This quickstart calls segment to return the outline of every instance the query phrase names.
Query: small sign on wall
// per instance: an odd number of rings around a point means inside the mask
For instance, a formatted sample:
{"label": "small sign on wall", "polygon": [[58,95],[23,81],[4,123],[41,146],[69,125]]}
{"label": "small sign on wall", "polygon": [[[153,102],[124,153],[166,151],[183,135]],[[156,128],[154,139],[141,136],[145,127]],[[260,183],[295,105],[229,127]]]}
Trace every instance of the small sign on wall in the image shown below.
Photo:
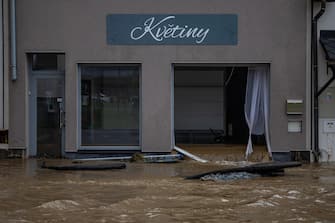
{"label": "small sign on wall", "polygon": [[107,43],[113,45],[237,45],[238,19],[237,15],[233,14],[114,14],[107,16]]}
{"label": "small sign on wall", "polygon": [[300,120],[288,120],[288,132],[291,133],[301,133],[302,131],[302,121]]}
{"label": "small sign on wall", "polygon": [[335,119],[326,119],[328,120],[323,120],[323,127],[324,133],[335,133]]}

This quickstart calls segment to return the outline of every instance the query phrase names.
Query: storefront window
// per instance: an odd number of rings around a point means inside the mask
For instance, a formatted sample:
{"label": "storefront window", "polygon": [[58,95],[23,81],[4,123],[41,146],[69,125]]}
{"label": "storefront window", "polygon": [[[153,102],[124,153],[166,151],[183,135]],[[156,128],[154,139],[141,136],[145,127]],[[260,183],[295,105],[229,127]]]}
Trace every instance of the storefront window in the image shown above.
{"label": "storefront window", "polygon": [[90,65],[86,64],[81,66],[81,136],[82,146],[91,146],[95,145],[102,146],[139,146],[139,67],[134,65],[121,66],[111,65]]}

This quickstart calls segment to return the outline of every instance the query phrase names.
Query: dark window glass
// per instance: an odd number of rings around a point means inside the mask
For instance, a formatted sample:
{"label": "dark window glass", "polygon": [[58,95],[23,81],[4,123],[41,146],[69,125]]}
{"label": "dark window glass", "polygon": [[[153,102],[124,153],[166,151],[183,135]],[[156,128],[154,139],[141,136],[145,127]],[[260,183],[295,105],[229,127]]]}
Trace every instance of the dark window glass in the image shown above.
{"label": "dark window glass", "polygon": [[139,145],[139,70],[138,66],[81,65],[81,127],[82,145],[90,145],[111,146],[115,145],[130,146]]}
{"label": "dark window glass", "polygon": [[46,53],[39,53],[37,54],[33,54],[32,57],[32,70],[36,71],[41,70],[64,70],[64,54]]}

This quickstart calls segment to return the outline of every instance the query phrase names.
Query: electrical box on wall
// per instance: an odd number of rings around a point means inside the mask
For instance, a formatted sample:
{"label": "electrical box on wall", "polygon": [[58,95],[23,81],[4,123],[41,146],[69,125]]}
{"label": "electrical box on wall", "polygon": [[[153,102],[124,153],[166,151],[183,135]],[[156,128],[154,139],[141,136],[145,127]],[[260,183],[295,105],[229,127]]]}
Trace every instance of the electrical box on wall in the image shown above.
{"label": "electrical box on wall", "polygon": [[291,133],[301,133],[302,131],[302,121],[300,120],[289,120],[288,123],[288,132]]}
{"label": "electrical box on wall", "polygon": [[335,133],[335,119],[326,119],[328,120],[324,120],[323,123],[323,129],[324,133]]}
{"label": "electrical box on wall", "polygon": [[303,105],[303,100],[299,99],[288,99],[286,102],[286,109],[287,115],[302,115],[303,113],[304,108]]}

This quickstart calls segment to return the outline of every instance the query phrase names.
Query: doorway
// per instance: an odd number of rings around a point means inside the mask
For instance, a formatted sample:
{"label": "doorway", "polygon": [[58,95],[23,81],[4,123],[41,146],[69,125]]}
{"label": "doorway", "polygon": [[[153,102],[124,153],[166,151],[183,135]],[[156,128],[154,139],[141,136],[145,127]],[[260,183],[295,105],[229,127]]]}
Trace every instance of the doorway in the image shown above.
{"label": "doorway", "polygon": [[[249,65],[232,66],[228,65],[174,65],[174,137],[176,146],[187,150],[208,159],[216,159],[216,156],[221,153],[225,156],[229,154],[231,160],[243,159],[248,142],[249,136],[249,130],[245,115],[245,105]],[[254,147],[262,153],[266,154],[265,140],[264,135],[252,135]]]}
{"label": "doorway", "polygon": [[64,74],[64,54],[29,54],[30,74],[30,84],[29,88],[30,106],[30,156],[57,158],[61,157],[63,153],[64,136],[65,128],[65,102],[64,91],[65,87]]}
{"label": "doorway", "polygon": [[248,128],[244,116],[244,106],[247,75],[248,67],[175,67],[174,84],[175,139],[177,144],[222,144],[226,143],[239,144],[246,144],[248,139]]}

